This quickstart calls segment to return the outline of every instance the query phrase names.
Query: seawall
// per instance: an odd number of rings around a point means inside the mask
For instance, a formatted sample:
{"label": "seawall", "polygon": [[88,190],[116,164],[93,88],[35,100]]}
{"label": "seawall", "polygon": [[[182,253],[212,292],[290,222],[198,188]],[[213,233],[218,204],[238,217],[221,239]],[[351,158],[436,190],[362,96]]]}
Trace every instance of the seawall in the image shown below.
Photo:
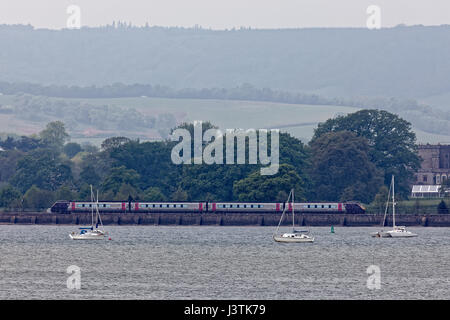
{"label": "seawall", "polygon": [[[239,226],[278,226],[280,214],[232,213],[205,213],[201,214],[195,213],[106,213],[101,215],[103,225],[174,225]],[[5,212],[0,214],[0,224],[49,225],[91,225],[91,215],[83,213],[71,214],[56,214],[36,212]],[[295,218],[295,226],[380,226],[384,215],[356,214],[297,214]],[[413,226],[450,227],[450,214],[397,214],[396,219],[396,225]],[[282,225],[291,225],[292,221],[290,216],[285,216]],[[387,217],[385,225],[392,225],[392,217]]]}

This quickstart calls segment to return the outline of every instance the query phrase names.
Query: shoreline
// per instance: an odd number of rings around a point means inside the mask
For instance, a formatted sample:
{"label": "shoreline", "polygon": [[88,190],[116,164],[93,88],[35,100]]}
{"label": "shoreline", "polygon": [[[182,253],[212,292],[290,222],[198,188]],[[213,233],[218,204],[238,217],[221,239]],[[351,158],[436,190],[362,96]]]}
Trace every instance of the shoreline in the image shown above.
{"label": "shoreline", "polygon": [[[171,213],[106,213],[101,215],[103,225],[145,225],[198,226],[278,226],[280,214],[260,213]],[[63,214],[39,212],[2,212],[0,216],[0,225],[91,225],[91,215],[84,213]],[[333,226],[362,227],[381,226],[384,214],[296,214],[295,219],[295,226]],[[450,214],[396,214],[396,224],[405,226],[442,227],[450,227]],[[281,225],[285,226],[292,225],[292,220],[286,218]],[[392,217],[387,216],[385,226],[392,226]]]}

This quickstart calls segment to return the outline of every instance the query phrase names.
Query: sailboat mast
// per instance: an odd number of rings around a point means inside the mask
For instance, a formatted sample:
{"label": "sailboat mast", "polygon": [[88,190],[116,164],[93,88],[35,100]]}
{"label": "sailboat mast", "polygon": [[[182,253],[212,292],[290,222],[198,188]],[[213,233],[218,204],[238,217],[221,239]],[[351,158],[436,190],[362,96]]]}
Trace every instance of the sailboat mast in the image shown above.
{"label": "sailboat mast", "polygon": [[91,225],[93,229],[94,223],[94,205],[93,192],[92,185],[90,185],[91,193]]}
{"label": "sailboat mast", "polygon": [[292,194],[292,219],[293,231],[295,230],[294,215],[294,189],[291,190]]}
{"label": "sailboat mast", "polygon": [[393,227],[395,227],[395,204],[396,206],[395,201],[395,197],[394,184],[395,186],[394,179],[394,175],[392,175],[392,191],[393,207]]}
{"label": "sailboat mast", "polygon": [[[278,225],[273,236],[275,237],[276,233],[277,234],[281,224],[283,220],[284,214],[285,216],[286,210],[289,208],[284,205],[283,211]],[[287,200],[286,202],[288,205],[291,198],[292,192],[292,189],[290,192]]]}

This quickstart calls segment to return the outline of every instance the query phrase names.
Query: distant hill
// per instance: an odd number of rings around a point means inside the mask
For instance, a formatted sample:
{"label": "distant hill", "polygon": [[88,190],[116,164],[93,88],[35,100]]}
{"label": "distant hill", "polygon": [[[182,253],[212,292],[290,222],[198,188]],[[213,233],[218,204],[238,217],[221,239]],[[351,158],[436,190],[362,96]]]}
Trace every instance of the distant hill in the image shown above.
{"label": "distant hill", "polygon": [[[99,145],[105,138],[113,136],[125,136],[131,138],[145,140],[157,140],[167,137],[170,129],[183,122],[191,122],[198,120],[209,121],[223,130],[234,128],[263,128],[267,129],[278,128],[283,132],[287,132],[305,142],[309,141],[318,123],[337,116],[355,112],[361,108],[338,105],[314,105],[271,102],[262,101],[162,98],[137,97],[117,98],[98,98],[82,99],[56,98],[26,95],[1,95],[0,100],[0,139],[7,136],[1,132],[29,135],[43,130],[48,122],[58,120],[65,123],[73,141],[82,142],[89,142]],[[442,135],[425,132],[413,125],[413,129],[416,133],[418,142],[423,143],[450,143],[450,135]]]}
{"label": "distant hill", "polygon": [[254,30],[246,29],[217,31],[194,28],[190,29],[155,27],[140,28],[120,27],[85,28],[78,30],[57,30],[35,29],[29,26],[4,26],[0,27],[0,81],[83,86],[112,84],[117,82],[166,85],[175,88],[229,88],[248,83],[255,87],[317,94],[334,97],[380,96],[417,99],[421,101],[438,101],[439,107],[450,110],[450,26],[428,27],[418,26],[371,30],[362,28]]}

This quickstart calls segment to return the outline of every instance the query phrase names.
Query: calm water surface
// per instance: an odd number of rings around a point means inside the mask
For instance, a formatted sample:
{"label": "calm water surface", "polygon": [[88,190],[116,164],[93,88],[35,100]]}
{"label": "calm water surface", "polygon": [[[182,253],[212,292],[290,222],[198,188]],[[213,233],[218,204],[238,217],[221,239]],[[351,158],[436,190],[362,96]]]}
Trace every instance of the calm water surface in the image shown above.
{"label": "calm water surface", "polygon": [[[279,244],[272,240],[273,227],[139,226],[107,226],[112,241],[72,241],[67,234],[78,229],[76,226],[48,226],[0,225],[0,299],[450,299],[450,228],[409,228],[412,232],[419,233],[419,237],[407,239],[387,239],[371,238],[369,234],[378,228],[335,227],[335,234],[331,234],[329,228],[310,228],[316,238],[313,244]],[[371,265],[378,265],[381,271],[381,290],[371,290],[367,289],[367,268]],[[68,277],[67,268],[76,264],[81,270],[81,290],[68,290],[66,283]]]}

